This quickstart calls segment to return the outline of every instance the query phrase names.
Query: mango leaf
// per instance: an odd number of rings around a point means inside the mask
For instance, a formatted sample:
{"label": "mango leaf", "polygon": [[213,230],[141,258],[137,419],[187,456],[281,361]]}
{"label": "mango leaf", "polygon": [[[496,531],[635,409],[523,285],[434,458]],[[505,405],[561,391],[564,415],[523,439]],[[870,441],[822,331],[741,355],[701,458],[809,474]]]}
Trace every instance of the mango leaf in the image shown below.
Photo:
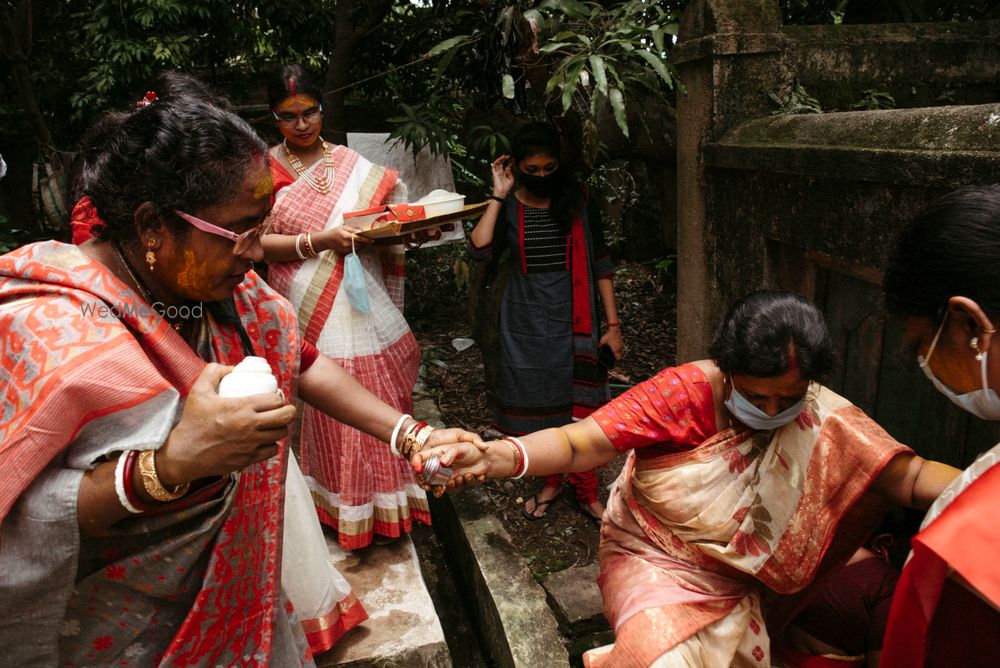
{"label": "mango leaf", "polygon": [[652,66],[654,70],[668,85],[672,89],[674,85],[673,79],[668,71],[663,59],[651,52],[639,49],[635,52]]}
{"label": "mango leaf", "polygon": [[502,88],[503,96],[508,99],[513,99],[515,96],[515,86],[513,77],[509,74],[504,74],[502,80]]}
{"label": "mango leaf", "polygon": [[664,53],[664,31],[657,26],[650,30],[655,47],[658,53]]}
{"label": "mango leaf", "polygon": [[589,58],[590,67],[593,74],[596,87],[601,94],[607,96],[608,92],[607,76],[603,57],[596,55],[591,55]]}
{"label": "mango leaf", "polygon": [[611,74],[616,83],[619,88],[625,88],[624,83],[622,79],[619,75],[616,68],[610,61],[612,59],[604,59],[606,60],[605,64],[607,72]]}
{"label": "mango leaf", "polygon": [[579,77],[580,73],[584,66],[585,62],[582,58],[580,60],[567,68],[566,76],[562,89],[562,106],[564,112],[568,111],[572,103],[572,97],[580,81]]}
{"label": "mango leaf", "polygon": [[443,41],[431,48],[427,53],[427,57],[433,57],[438,55],[453,48],[465,40],[469,39],[470,35],[459,35]]}
{"label": "mango leaf", "polygon": [[609,94],[609,98],[612,108],[615,120],[625,137],[629,137],[628,127],[625,109],[625,105],[622,92],[619,88],[615,87],[610,89]]}
{"label": "mango leaf", "polygon": [[568,43],[564,42],[550,42],[539,48],[539,51],[543,53],[549,53],[557,50],[564,47],[568,46]]}

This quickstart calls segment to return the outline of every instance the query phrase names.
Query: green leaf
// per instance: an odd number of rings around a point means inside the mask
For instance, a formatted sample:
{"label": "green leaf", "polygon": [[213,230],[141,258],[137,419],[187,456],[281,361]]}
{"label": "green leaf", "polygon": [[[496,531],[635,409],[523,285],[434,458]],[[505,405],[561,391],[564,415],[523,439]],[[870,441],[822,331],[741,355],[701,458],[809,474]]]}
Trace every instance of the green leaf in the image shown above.
{"label": "green leaf", "polygon": [[427,57],[433,57],[438,55],[455,47],[464,41],[469,39],[470,35],[459,35],[443,41],[431,48],[427,53]]}
{"label": "green leaf", "polygon": [[581,19],[585,19],[590,16],[591,12],[589,8],[576,0],[546,0],[536,7],[540,10],[556,10],[570,18]]}
{"label": "green leaf", "polygon": [[664,31],[658,27],[651,30],[651,35],[656,49],[658,53],[663,53],[665,49],[664,48]]}
{"label": "green leaf", "polygon": [[552,40],[556,41],[560,41],[576,37],[576,33],[572,31],[562,31],[552,37]]}
{"label": "green leaf", "polygon": [[670,74],[663,59],[651,52],[639,49],[635,52],[650,64],[658,75],[673,89],[674,84],[673,79]]}
{"label": "green leaf", "polygon": [[508,99],[513,99],[515,96],[515,86],[513,77],[509,74],[504,74],[502,80],[502,86],[503,96]]}
{"label": "green leaf", "polygon": [[580,81],[579,77],[580,73],[584,66],[585,62],[582,58],[579,61],[567,68],[565,79],[562,90],[562,106],[564,112],[568,111],[572,103],[572,97]]}
{"label": "green leaf", "polygon": [[539,48],[539,51],[543,53],[549,53],[555,51],[564,47],[568,46],[569,44],[565,42],[550,42]]}
{"label": "green leaf", "polygon": [[609,98],[612,108],[615,120],[625,137],[629,137],[628,127],[625,109],[625,104],[622,92],[619,88],[615,87],[610,89],[609,94]]}
{"label": "green leaf", "polygon": [[590,67],[594,77],[596,88],[601,94],[607,96],[608,92],[607,74],[604,64],[604,59],[600,56],[592,54],[589,58]]}

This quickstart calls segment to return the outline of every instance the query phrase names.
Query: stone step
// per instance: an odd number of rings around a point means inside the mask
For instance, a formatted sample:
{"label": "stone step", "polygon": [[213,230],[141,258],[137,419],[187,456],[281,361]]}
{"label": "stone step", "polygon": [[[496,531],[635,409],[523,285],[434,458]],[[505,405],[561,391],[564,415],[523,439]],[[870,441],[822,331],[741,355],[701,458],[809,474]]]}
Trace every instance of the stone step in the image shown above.
{"label": "stone step", "polygon": [[334,565],[348,581],[368,612],[369,620],[345,634],[331,650],[317,657],[317,667],[382,668],[389,666],[404,666],[408,668],[450,668],[452,664],[442,628],[422,576],[415,548],[409,536],[404,536],[386,545],[373,545],[357,552],[348,552],[341,549],[331,534],[327,532],[327,541]]}

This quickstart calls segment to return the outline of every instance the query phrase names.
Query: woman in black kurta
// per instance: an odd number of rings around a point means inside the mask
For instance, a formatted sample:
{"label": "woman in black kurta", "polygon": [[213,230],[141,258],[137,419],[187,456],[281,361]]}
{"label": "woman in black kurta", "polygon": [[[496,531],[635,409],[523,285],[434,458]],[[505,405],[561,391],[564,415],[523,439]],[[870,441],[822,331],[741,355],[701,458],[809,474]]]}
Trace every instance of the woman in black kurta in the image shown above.
{"label": "woman in black kurta", "polygon": [[[494,425],[505,434],[519,435],[550,427],[557,427],[587,416],[608,399],[607,370],[596,360],[599,347],[608,344],[617,359],[623,351],[612,283],[612,267],[598,222],[588,217],[585,192],[559,170],[559,138],[554,129],[544,123],[529,123],[515,135],[511,156],[502,156],[493,163],[493,200],[471,234],[469,252],[473,259],[482,260],[500,256],[509,248],[510,273],[500,308],[499,330],[500,350],[494,413]],[[599,520],[604,508],[597,497],[597,476],[591,471],[569,475],[584,513]],[[527,503],[525,513],[531,519],[540,518],[561,490],[563,479],[560,475],[547,477],[544,488]],[[597,299],[603,304],[604,329],[602,333]]]}

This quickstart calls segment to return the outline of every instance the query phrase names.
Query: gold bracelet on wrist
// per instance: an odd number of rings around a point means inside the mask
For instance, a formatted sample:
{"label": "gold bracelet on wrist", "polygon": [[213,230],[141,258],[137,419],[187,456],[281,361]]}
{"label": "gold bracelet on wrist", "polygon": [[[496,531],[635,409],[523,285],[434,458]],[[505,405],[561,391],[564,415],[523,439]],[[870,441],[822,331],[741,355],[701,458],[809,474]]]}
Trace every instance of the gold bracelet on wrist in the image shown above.
{"label": "gold bracelet on wrist", "polygon": [[414,454],[420,451],[430,436],[436,429],[431,427],[424,422],[420,422],[418,428],[407,432],[403,439],[402,452],[406,458],[410,458]]}
{"label": "gold bracelet on wrist", "polygon": [[182,497],[188,492],[189,486],[187,482],[178,485],[171,490],[164,486],[157,474],[155,463],[155,450],[145,450],[139,455],[138,466],[145,490],[153,499],[163,502],[169,502],[174,501]]}
{"label": "gold bracelet on wrist", "polygon": [[315,257],[318,255],[318,251],[316,251],[311,238],[311,233],[307,233],[305,237],[305,243],[307,255],[310,257]]}
{"label": "gold bracelet on wrist", "polygon": [[519,473],[522,467],[522,461],[521,452],[514,442],[503,438],[503,442],[509,446],[513,454],[513,467],[510,473],[507,477],[512,478]]}

